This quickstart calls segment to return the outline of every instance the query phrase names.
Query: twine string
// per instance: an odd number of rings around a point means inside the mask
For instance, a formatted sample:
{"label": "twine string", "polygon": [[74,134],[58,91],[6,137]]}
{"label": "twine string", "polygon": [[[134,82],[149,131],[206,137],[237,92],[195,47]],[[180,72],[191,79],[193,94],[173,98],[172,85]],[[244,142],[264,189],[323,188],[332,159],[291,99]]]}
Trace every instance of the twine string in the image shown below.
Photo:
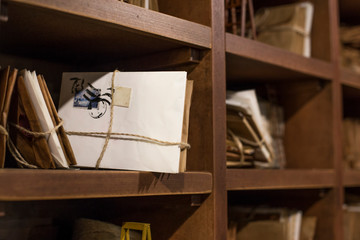
{"label": "twine string", "polygon": [[6,136],[6,140],[7,146],[10,152],[14,158],[17,162],[20,167],[23,168],[24,166],[30,168],[38,168],[37,166],[30,164],[23,158],[21,154],[18,150],[15,145],[12,141],[6,128],[1,125],[0,126],[0,134]]}
{"label": "twine string", "polygon": [[1,135],[5,135],[7,139],[8,137],[8,132],[1,124],[0,127],[0,133]]}
{"label": "twine string", "polygon": [[43,137],[48,135],[56,131],[62,126],[63,126],[63,122],[61,119],[60,123],[53,128],[47,131],[43,132],[37,132],[31,131],[25,128],[13,123],[10,123],[11,126],[13,126],[19,130],[25,133],[34,137]]}
{"label": "twine string", "polygon": [[[181,142],[176,142],[164,141],[140,135],[135,134],[123,133],[110,133],[110,139],[136,141],[147,142],[164,146],[178,146],[182,149],[189,149],[191,148],[190,144]],[[97,137],[106,138],[107,132],[81,132],[71,131],[67,131],[65,132],[69,135],[76,135],[93,137]]]}
{"label": "twine string", "polygon": [[[108,130],[106,134],[106,138],[101,152],[99,157],[97,160],[96,165],[96,169],[98,169],[102,160],[106,150],[111,136],[113,121],[113,107],[114,109],[113,101],[111,101],[110,104],[110,120]],[[118,72],[118,70],[115,70],[113,73],[111,81],[111,95],[113,100],[113,98],[114,84],[116,72]]]}

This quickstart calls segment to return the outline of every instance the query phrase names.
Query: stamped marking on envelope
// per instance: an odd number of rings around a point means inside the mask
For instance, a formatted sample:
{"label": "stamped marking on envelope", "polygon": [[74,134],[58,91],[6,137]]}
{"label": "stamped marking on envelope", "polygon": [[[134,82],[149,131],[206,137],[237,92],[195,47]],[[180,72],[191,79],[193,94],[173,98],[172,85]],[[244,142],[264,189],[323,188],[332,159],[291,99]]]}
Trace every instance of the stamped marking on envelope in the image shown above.
{"label": "stamped marking on envelope", "polygon": [[113,98],[113,102],[114,106],[126,107],[128,108],[130,104],[130,100],[131,94],[132,89],[131,88],[121,87],[115,87],[115,90]]}

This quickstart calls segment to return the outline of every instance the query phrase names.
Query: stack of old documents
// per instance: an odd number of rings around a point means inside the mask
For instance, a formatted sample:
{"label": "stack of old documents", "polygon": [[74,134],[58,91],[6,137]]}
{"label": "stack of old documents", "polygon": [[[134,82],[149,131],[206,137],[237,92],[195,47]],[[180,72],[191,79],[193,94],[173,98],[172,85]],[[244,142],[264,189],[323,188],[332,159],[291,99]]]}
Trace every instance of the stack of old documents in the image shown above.
{"label": "stack of old documents", "polygon": [[307,57],[310,57],[311,53],[311,41],[310,37],[313,14],[313,5],[309,2],[298,3],[259,9],[255,15],[255,21],[257,33],[257,40],[271,45],[276,46]]}
{"label": "stack of old documents", "polygon": [[1,71],[1,83],[2,119],[1,123],[2,127],[6,129],[7,135],[2,135],[1,142],[1,167],[3,167],[5,162],[5,149],[4,138],[7,143],[9,150],[12,156],[21,167],[42,168],[67,168],[71,165],[76,163],[71,147],[64,130],[61,124],[61,120],[58,116],[45,82],[44,77],[35,73],[35,71],[31,72],[25,69],[18,73],[17,70],[12,70],[8,67]]}
{"label": "stack of old documents", "polygon": [[265,125],[261,115],[259,106],[256,95],[254,90],[246,90],[248,91],[232,92],[228,92],[226,103],[227,107],[227,129],[228,133],[227,142],[227,167],[245,167],[249,166],[264,167],[274,167],[274,155],[272,145],[272,139],[268,130]]}

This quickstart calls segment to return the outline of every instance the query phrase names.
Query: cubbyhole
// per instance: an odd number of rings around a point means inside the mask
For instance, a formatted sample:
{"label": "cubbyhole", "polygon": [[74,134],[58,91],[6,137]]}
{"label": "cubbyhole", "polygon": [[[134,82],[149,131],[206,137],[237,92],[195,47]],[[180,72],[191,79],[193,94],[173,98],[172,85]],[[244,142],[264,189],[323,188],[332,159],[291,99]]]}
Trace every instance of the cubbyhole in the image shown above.
{"label": "cubbyhole", "polygon": [[343,142],[342,140],[343,154],[342,158],[343,162],[344,169],[360,169],[360,152],[358,152],[358,147],[360,132],[360,112],[358,108],[360,101],[360,91],[359,89],[347,86],[342,86],[343,102],[343,129]]}
{"label": "cubbyhole", "polygon": [[[265,232],[271,228],[271,232],[266,232],[270,235],[281,224],[287,224],[291,221],[294,227],[294,220],[300,222],[298,226],[310,224],[312,230],[308,231],[307,234],[313,235],[314,239],[334,239],[333,232],[328,229],[332,229],[332,216],[335,214],[332,205],[334,201],[334,194],[332,190],[326,189],[303,189],[301,190],[259,190],[235,192],[229,192],[228,195],[229,202],[228,215],[229,234],[234,234],[234,226],[237,226],[237,234],[242,231],[247,231],[251,233],[251,228],[249,224],[253,223],[265,226],[273,226],[268,229],[257,229],[258,233]],[[253,225],[252,229],[256,229],[257,225]],[[289,230],[289,224],[285,228]],[[279,217],[282,213],[283,218]],[[236,238],[227,238],[231,240]],[[305,223],[306,220],[310,222]],[[279,214],[282,210],[283,212]]]}
{"label": "cubbyhole", "polygon": [[26,57],[13,54],[0,53],[0,66],[11,66],[20,69],[26,68],[30,70],[34,70],[39,74],[44,75],[53,99],[56,105],[58,105],[61,86],[62,72],[111,72],[117,69],[121,71],[186,71],[188,75],[188,79],[193,81],[193,89],[192,102],[190,110],[189,141],[192,146],[188,153],[187,162],[187,169],[195,171],[209,171],[212,152],[208,149],[211,149],[212,141],[207,135],[212,129],[211,120],[208,116],[212,108],[211,104],[205,106],[203,101],[211,102],[212,93],[211,88],[211,72],[206,70],[210,67],[211,61],[210,52],[188,47],[182,47],[166,51],[162,51],[151,54],[146,54],[139,56],[135,54],[124,59],[114,60],[106,58],[100,59],[95,63],[90,59],[86,59],[78,64],[72,64],[63,59],[59,59],[55,56],[47,58]]}
{"label": "cubbyhole", "polygon": [[340,53],[339,57],[341,66],[345,69],[348,69],[358,74],[360,73],[359,68],[360,65],[358,61],[360,53],[357,35],[357,31],[359,31],[360,27],[360,18],[358,14],[360,8],[360,4],[356,1],[342,0],[344,1],[338,1],[339,7],[340,27],[339,31]]}
{"label": "cubbyhole", "polygon": [[[297,27],[292,27],[290,21],[289,22],[290,17],[286,18],[286,16],[295,16],[295,10],[282,10],[278,15],[284,17],[281,21],[281,17],[277,17],[277,20],[272,20],[263,17],[270,16],[268,10],[262,11],[265,9],[292,4],[307,2],[311,3],[313,7],[312,21],[310,34],[310,39],[311,45],[309,53],[305,55],[315,58],[327,61],[330,61],[330,38],[329,5],[328,1],[279,0],[274,0],[268,1],[263,0],[259,1],[252,1],[254,10],[255,18],[254,22],[257,28],[258,39],[262,42],[286,49],[304,56],[304,53],[299,35],[304,36],[309,34],[303,34],[294,30],[299,28]],[[240,1],[225,1],[226,6],[233,6],[226,12],[227,24],[227,31],[234,34],[237,30],[237,35],[241,35],[240,31],[241,27],[242,8],[241,7]],[[250,14],[247,3],[246,8],[246,32],[250,32],[244,35],[245,36],[254,39],[250,33],[252,31]],[[237,29],[235,32],[232,22],[237,21]],[[282,34],[273,35],[274,31],[280,32],[283,31]],[[236,19],[231,18],[237,11]],[[303,19],[299,14],[295,19]],[[272,24],[265,25],[263,24],[267,21]],[[289,39],[293,39],[291,48]],[[311,16],[310,9],[307,16]],[[302,22],[299,26],[304,26],[304,22]],[[238,4],[238,7],[234,7],[234,5]],[[275,19],[274,15],[271,19]],[[261,19],[267,19],[264,21]],[[296,45],[299,47],[294,47]]]}
{"label": "cubbyhole", "polygon": [[[282,109],[284,130],[283,137],[283,144],[285,156],[285,164],[277,167],[292,169],[329,169],[333,168],[332,125],[332,101],[331,84],[326,81],[313,79],[308,81],[282,81],[276,82],[272,81],[268,82],[243,81],[235,83],[230,81],[228,84],[228,89],[234,91],[254,89],[258,100],[269,102]],[[280,160],[275,158],[275,161]]]}
{"label": "cubbyhole", "polygon": [[[187,230],[191,229],[191,222],[197,219],[202,219],[204,225],[208,225],[210,220],[199,214],[198,210],[207,197],[206,195],[197,195],[196,200],[190,195],[183,196],[171,196],[132,198],[133,197],[123,198],[93,199],[69,200],[35,201],[25,202],[1,202],[1,211],[3,214],[0,218],[0,227],[1,239],[11,239],[16,240],[29,239],[71,239],[75,231],[82,231],[83,234],[98,234],[102,231],[112,233],[109,229],[100,228],[96,229],[96,223],[91,228],[77,229],[74,224],[77,220],[85,218],[86,219],[96,220],[121,226],[125,222],[131,222],[150,223],[152,239],[174,239],[179,234],[186,234]],[[200,226],[198,230],[201,237],[207,236],[205,231]],[[197,236],[196,232],[188,231],[189,236]]]}

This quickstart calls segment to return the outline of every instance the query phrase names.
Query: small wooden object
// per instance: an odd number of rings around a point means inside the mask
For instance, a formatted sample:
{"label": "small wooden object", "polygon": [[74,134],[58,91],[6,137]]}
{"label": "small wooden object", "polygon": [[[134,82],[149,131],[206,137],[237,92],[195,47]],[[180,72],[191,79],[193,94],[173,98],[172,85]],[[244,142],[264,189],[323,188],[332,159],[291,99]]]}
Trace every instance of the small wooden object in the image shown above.
{"label": "small wooden object", "polygon": [[133,230],[142,231],[142,240],[151,240],[151,237],[150,224],[146,223],[129,222],[125,222],[122,227],[121,232],[121,240],[130,240],[130,230]]}
{"label": "small wooden object", "polygon": [[[246,9],[248,5],[248,11],[249,11],[252,34],[253,39],[256,40],[256,29],[254,19],[254,13],[252,0],[226,0],[225,9],[226,10],[225,15],[226,28],[232,31],[233,34],[238,34],[238,26],[240,25],[241,27],[239,36],[240,34],[243,38],[245,36],[246,24]],[[240,18],[239,20],[237,19]]]}

